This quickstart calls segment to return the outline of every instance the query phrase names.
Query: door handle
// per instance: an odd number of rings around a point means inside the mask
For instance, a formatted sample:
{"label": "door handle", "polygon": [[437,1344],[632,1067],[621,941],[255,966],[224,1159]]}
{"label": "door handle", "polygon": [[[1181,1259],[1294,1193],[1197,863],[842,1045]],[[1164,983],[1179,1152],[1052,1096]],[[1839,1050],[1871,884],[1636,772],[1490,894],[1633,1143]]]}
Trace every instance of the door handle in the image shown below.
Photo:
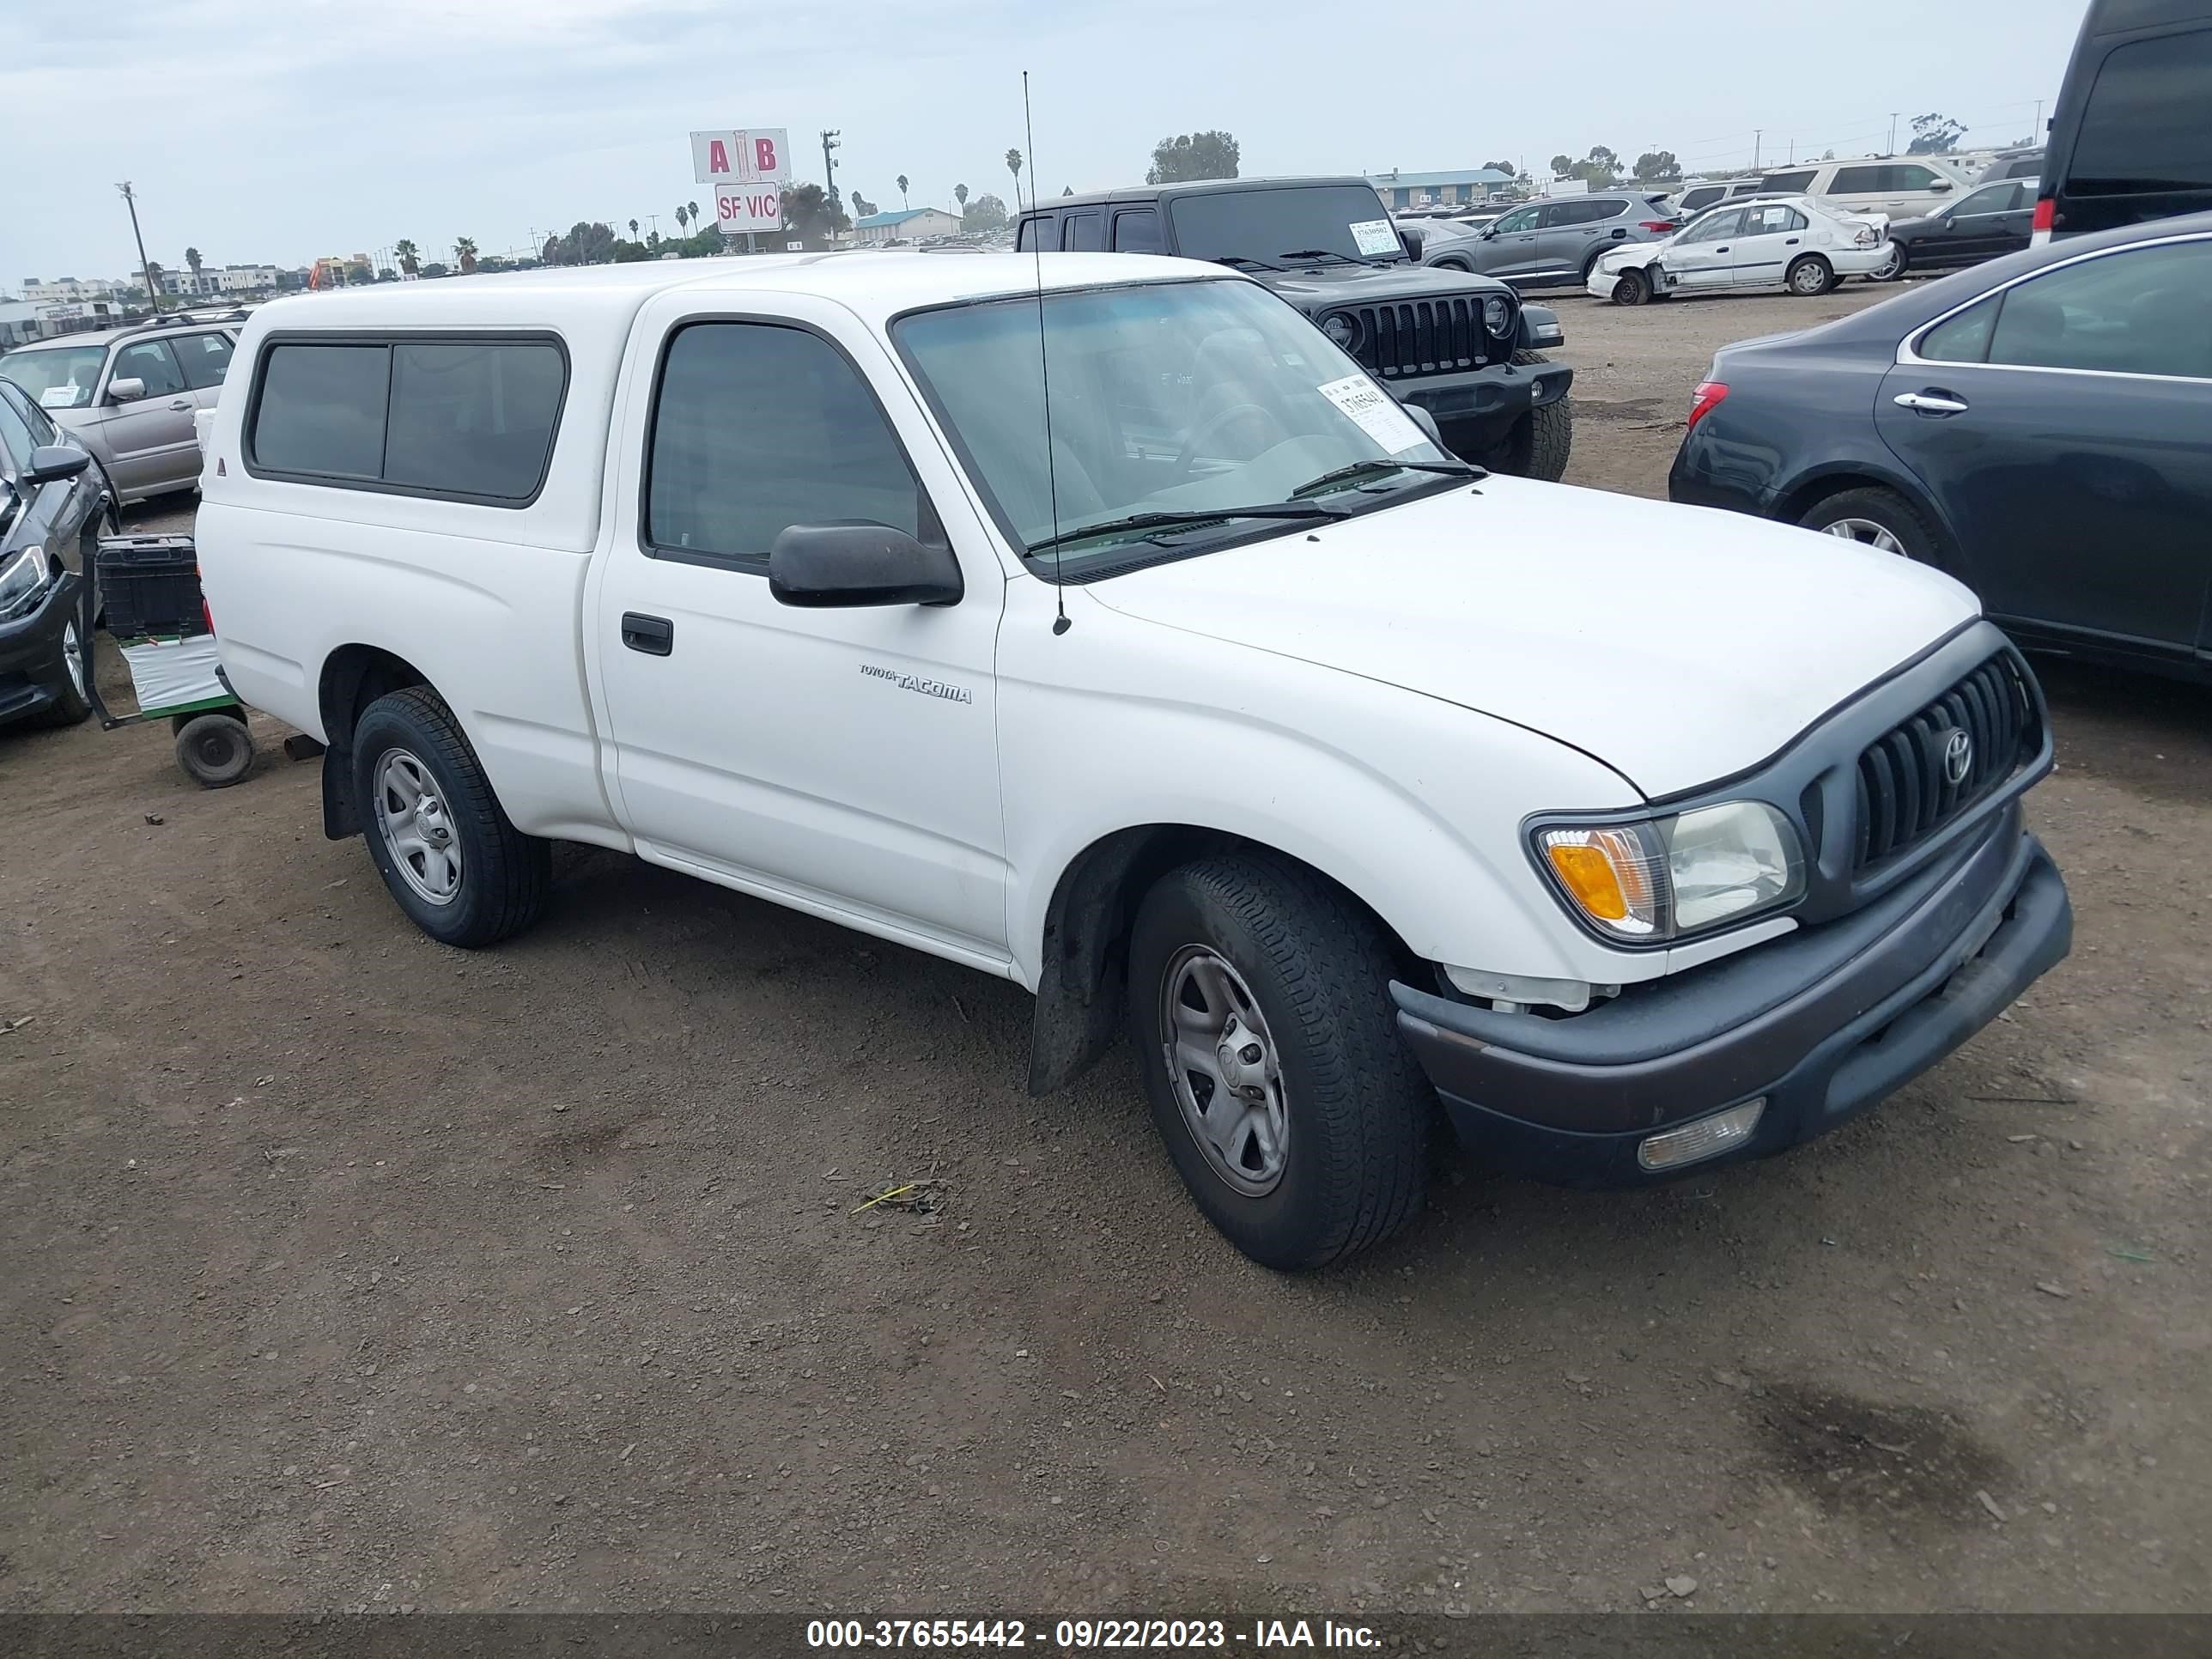
{"label": "door handle", "polygon": [[1917,392],[1909,392],[1897,395],[1893,400],[1896,404],[1923,415],[1943,416],[1966,411],[1970,406],[1967,402],[1941,388],[1928,388]]}
{"label": "door handle", "polygon": [[1802,239],[1793,236],[1786,239],[1785,246],[1797,246]]}
{"label": "door handle", "polygon": [[193,406],[189,400],[179,400],[170,403],[167,407],[173,411],[181,411],[190,409]]}
{"label": "door handle", "polygon": [[1712,250],[1717,253],[1724,253],[1730,251],[1729,247],[1724,244]]}
{"label": "door handle", "polygon": [[621,618],[621,641],[626,647],[647,654],[666,657],[672,653],[672,623],[669,619],[632,612],[625,612]]}

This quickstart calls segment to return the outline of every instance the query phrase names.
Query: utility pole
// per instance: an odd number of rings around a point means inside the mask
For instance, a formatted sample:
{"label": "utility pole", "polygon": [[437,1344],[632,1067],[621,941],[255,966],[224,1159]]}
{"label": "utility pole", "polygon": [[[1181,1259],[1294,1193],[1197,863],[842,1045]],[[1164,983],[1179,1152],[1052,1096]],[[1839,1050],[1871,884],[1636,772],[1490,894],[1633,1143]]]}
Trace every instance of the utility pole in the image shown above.
{"label": "utility pole", "polygon": [[2044,100],[2039,98],[2036,101],[2036,115],[2033,135],[2039,138],[2044,132],[2043,111]]}
{"label": "utility pole", "polygon": [[1892,112],[1887,149],[1886,153],[1893,155],[1895,152],[1896,125],[1899,112]]}
{"label": "utility pole", "polygon": [[1760,151],[1763,137],[1763,129],[1757,129],[1754,137],[1754,149],[1751,170],[1757,172],[1760,167]]}
{"label": "utility pole", "polygon": [[136,212],[134,191],[131,181],[122,181],[117,186],[129,210],[136,243],[140,256],[142,272],[147,285],[149,306],[157,315],[161,309],[161,295],[144,249],[143,238]]}
{"label": "utility pole", "polygon": [[842,147],[838,141],[841,130],[823,130],[820,134],[822,143],[825,173],[825,191],[834,207],[837,200],[836,190],[834,183],[834,162],[831,152]]}

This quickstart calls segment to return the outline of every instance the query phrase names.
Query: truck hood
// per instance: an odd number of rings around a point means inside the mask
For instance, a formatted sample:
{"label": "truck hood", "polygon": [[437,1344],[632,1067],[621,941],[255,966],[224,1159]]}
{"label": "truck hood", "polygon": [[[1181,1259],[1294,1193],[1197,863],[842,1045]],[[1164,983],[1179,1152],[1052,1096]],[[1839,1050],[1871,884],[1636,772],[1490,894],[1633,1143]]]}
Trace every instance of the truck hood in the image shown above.
{"label": "truck hood", "polygon": [[1498,477],[1397,507],[1131,573],[1091,585],[1092,596],[1125,615],[1405,688],[1546,733],[1606,763],[1647,797],[1666,796],[1728,777],[1771,757],[1818,719],[1978,614],[1973,594],[1942,573],[1844,540],[1723,511],[1663,504],[1576,488]]}
{"label": "truck hood", "polygon": [[1336,304],[1359,304],[1470,295],[1511,294],[1510,287],[1495,278],[1460,271],[1449,271],[1404,262],[1372,266],[1329,264],[1295,268],[1279,272],[1250,272],[1265,285],[1305,309]]}

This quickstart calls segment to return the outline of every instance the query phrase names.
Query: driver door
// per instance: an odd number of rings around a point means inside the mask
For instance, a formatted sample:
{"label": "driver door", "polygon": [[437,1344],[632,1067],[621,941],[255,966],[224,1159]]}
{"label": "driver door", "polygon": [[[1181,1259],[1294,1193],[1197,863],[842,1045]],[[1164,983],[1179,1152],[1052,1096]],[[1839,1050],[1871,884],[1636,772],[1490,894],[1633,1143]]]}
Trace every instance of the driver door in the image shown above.
{"label": "driver door", "polygon": [[1729,286],[1733,279],[1734,243],[1741,228],[1746,210],[1739,207],[1715,210],[1680,234],[1660,258],[1660,263],[1673,279],[1672,287],[1680,289],[1705,289]]}
{"label": "driver door", "polygon": [[[1003,568],[884,346],[827,303],[779,299],[776,323],[719,314],[679,291],[649,307],[639,338],[667,337],[659,377],[638,374],[628,391],[622,453],[632,457],[586,596],[587,641],[609,744],[610,792],[642,856],[888,936],[928,943],[988,967],[1006,960],[1007,884],[995,742],[994,643],[1006,586]],[[778,603],[767,580],[769,546],[789,524],[870,520],[951,544],[963,569],[964,596],[951,605],[800,609]]]}
{"label": "driver door", "polygon": [[1486,273],[1504,279],[1534,272],[1540,260],[1540,205],[1531,205],[1518,209],[1497,221],[1486,237],[1480,268]]}
{"label": "driver door", "polygon": [[[156,337],[125,343],[112,357],[107,380],[98,395],[100,436],[113,460],[107,471],[118,493],[133,497],[157,492],[195,480],[200,469],[193,416],[198,405],[168,339]],[[143,396],[129,401],[115,402],[111,388],[116,380],[130,379],[143,382]]]}

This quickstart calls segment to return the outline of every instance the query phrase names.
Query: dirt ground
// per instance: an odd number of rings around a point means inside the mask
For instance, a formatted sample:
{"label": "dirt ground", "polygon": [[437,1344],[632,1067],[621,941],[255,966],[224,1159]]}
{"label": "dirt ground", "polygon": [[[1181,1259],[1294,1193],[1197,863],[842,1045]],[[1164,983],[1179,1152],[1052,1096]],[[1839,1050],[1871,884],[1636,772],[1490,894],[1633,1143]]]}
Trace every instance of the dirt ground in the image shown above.
{"label": "dirt ground", "polygon": [[[1152,1135],[1126,1052],[1060,1098],[1024,1096],[1026,999],[1011,987],[604,853],[564,851],[547,921],[493,954],[446,951],[404,922],[358,845],[321,839],[316,769],[268,752],[241,787],[202,793],[173,766],[164,729],[0,734],[0,1246],[2,1608],[352,1607],[1205,1612],[1233,1601],[1346,1611],[2212,1608],[2212,1297],[2209,1297],[2212,696],[2050,663],[2062,769],[2031,800],[2078,908],[2074,957],[1962,1052],[1874,1114],[1792,1156],[1642,1194],[1577,1194],[1501,1180],[1453,1154],[1413,1236],[1340,1273],[1288,1279],[1245,1263],[1198,1219]],[[1850,289],[1821,301],[1719,297],[1630,312],[1560,299],[1581,380],[1574,481],[1655,495],[1711,349],[1881,297]],[[927,1182],[933,1213],[855,1207],[908,1182]]]}

